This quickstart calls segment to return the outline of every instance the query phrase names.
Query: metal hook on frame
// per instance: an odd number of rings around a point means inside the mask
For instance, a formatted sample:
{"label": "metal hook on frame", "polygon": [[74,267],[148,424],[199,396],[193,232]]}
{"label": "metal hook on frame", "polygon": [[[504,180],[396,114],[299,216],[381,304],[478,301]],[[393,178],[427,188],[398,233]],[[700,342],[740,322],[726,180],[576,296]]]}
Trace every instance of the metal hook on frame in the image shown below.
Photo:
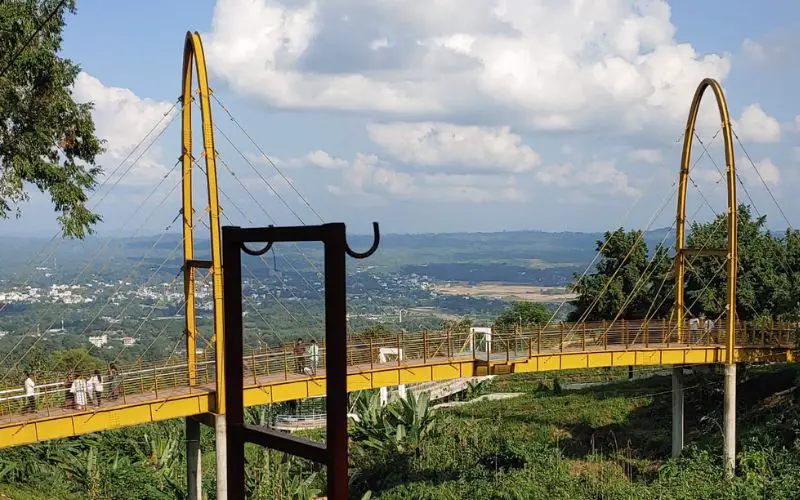
{"label": "metal hook on frame", "polygon": [[[242,243],[241,246],[242,250],[247,254],[253,256],[259,256],[263,255],[269,251],[275,243],[271,241],[266,244],[262,249],[258,250],[252,250],[247,247],[245,243]],[[273,225],[269,225],[270,228],[274,227]]]}
{"label": "metal hook on frame", "polygon": [[372,222],[373,232],[373,242],[371,246],[367,251],[363,252],[356,252],[352,250],[347,242],[345,240],[345,250],[347,254],[351,257],[355,259],[363,259],[367,258],[373,254],[378,248],[380,241],[380,233],[379,226],[378,222]]}

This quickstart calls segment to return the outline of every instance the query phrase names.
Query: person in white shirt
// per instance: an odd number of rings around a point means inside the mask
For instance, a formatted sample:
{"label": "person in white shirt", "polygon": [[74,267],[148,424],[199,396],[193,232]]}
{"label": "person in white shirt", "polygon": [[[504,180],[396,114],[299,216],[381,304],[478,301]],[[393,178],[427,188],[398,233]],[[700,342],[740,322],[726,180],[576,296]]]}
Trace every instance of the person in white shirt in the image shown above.
{"label": "person in white shirt", "polygon": [[87,403],[87,383],[82,376],[78,375],[73,381],[69,391],[74,395],[74,405],[75,409],[79,410],[83,410]]}
{"label": "person in white shirt", "polygon": [[689,341],[691,342],[698,339],[697,333],[700,325],[700,319],[696,318],[692,318],[689,320],[689,324],[690,336]]}
{"label": "person in white shirt", "polygon": [[25,373],[26,378],[24,382],[24,386],[26,398],[26,403],[22,413],[34,413],[36,408],[35,391],[36,384],[30,372]]}
{"label": "person in white shirt", "polygon": [[312,375],[316,375],[317,369],[319,365],[320,357],[320,349],[317,343],[316,339],[312,339],[309,347],[308,348],[307,353],[310,363],[310,368]]}
{"label": "person in white shirt", "polygon": [[98,407],[100,406],[102,400],[103,384],[103,380],[99,370],[95,370],[94,375],[89,379],[88,384],[89,399],[90,399],[93,406]]}

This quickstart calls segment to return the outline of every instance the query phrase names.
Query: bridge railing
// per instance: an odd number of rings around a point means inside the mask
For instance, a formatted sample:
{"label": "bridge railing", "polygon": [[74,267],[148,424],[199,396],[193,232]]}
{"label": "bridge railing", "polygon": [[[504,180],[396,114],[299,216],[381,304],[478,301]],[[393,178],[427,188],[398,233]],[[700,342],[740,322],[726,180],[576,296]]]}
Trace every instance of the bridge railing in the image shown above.
{"label": "bridge railing", "polygon": [[[520,327],[490,334],[446,331],[429,331],[384,335],[372,338],[354,338],[348,345],[347,357],[351,372],[371,370],[382,366],[418,364],[456,359],[487,361],[517,360],[544,353],[637,349],[660,347],[725,344],[726,324],[723,320],[708,328],[693,328],[685,324],[679,340],[677,325],[667,320],[637,321],[620,321],[614,322],[559,323],[546,326]],[[175,358],[165,361],[121,366],[113,379],[105,372],[101,406],[133,403],[138,401],[213,389],[216,371],[213,351],[207,351],[197,362],[197,387],[189,387],[188,364]],[[255,348],[243,357],[245,385],[256,385],[268,380],[285,380],[318,375],[326,366],[326,350],[323,342],[319,347],[319,357],[314,357],[307,352],[295,353],[292,346]],[[736,331],[737,345],[749,347],[795,347],[800,324],[786,322],[772,322],[759,324],[738,323]],[[67,405],[70,386],[63,373],[45,373],[38,374],[35,401],[38,416],[73,410]],[[0,417],[25,411],[28,399],[22,386],[12,386],[0,390]],[[86,410],[93,410],[88,397]],[[83,373],[84,381],[89,374]]]}

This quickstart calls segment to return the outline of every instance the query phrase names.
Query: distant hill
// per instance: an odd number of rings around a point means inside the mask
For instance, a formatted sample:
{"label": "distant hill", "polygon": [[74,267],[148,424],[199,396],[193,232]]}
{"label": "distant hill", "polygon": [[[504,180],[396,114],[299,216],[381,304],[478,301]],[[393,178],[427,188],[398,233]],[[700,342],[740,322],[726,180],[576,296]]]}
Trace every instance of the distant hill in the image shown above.
{"label": "distant hill", "polygon": [[[596,242],[604,237],[602,233],[523,231],[508,231],[487,233],[382,234],[380,250],[367,261],[348,261],[350,269],[368,266],[384,271],[423,274],[435,280],[450,281],[497,281],[535,284],[545,286],[563,286],[571,281],[573,273],[582,272],[595,256]],[[0,273],[6,275],[11,271],[19,276],[22,270],[44,265],[49,267],[70,268],[75,273],[82,267],[111,269],[138,261],[147,255],[146,261],[151,268],[162,264],[165,271],[175,273],[180,267],[182,237],[179,232],[164,235],[132,238],[90,238],[84,241],[55,241],[27,238],[4,237],[0,250]],[[321,244],[276,244],[277,257],[269,255],[268,263],[279,268],[287,264],[300,269],[310,269],[309,260],[320,269],[322,265]],[[664,228],[646,232],[645,240],[651,250],[662,241],[672,248],[675,233]],[[354,249],[366,249],[371,245],[372,235],[350,235],[349,242]],[[210,247],[208,238],[199,238],[194,244],[198,259],[208,254]]]}

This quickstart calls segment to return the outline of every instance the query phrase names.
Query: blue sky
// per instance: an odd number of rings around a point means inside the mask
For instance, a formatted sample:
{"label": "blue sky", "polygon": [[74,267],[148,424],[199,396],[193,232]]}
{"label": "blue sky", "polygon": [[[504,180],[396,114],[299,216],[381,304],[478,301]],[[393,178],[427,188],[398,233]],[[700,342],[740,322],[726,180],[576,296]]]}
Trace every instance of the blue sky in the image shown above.
{"label": "blue sky", "polygon": [[[665,227],[674,221],[675,197],[669,198],[680,158],[679,138],[694,88],[703,77],[715,77],[724,84],[736,130],[765,181],[790,219],[797,210],[800,104],[791,92],[800,85],[790,24],[800,13],[800,5],[786,0],[766,3],[627,1],[477,0],[466,5],[455,0],[387,0],[380,2],[283,0],[142,0],[138,2],[78,2],[78,15],[68,17],[63,54],[81,64],[83,71],[74,88],[77,99],[94,101],[99,134],[108,140],[108,151],[100,160],[107,173],[113,171],[178,96],[184,33],[189,29],[201,32],[209,58],[211,88],[258,144],[258,148],[216,107],[214,120],[236,146],[217,136],[225,224],[317,223],[316,211],[326,220],[345,220],[356,232],[367,232],[369,220],[379,220],[385,232],[485,231],[523,229],[598,231],[622,224],[628,227]],[[110,176],[93,199],[106,221],[98,228],[101,235],[163,232],[180,208],[177,171],[170,171],[179,153],[179,120],[174,121],[124,178]],[[55,216],[46,198],[36,195],[23,208],[23,219],[0,222],[3,234],[55,233]],[[769,215],[773,227],[787,226],[742,150],[737,150],[738,170],[758,211]],[[691,176],[717,213],[724,209],[724,189],[712,160],[700,159]],[[720,125],[710,98],[702,113],[699,134],[709,144]],[[713,214],[691,187],[689,212],[703,219]],[[709,150],[718,167],[725,168],[718,136]],[[281,174],[260,155],[259,147],[278,165]],[[195,208],[206,205],[198,188]],[[751,201],[741,189],[739,201]]]}

